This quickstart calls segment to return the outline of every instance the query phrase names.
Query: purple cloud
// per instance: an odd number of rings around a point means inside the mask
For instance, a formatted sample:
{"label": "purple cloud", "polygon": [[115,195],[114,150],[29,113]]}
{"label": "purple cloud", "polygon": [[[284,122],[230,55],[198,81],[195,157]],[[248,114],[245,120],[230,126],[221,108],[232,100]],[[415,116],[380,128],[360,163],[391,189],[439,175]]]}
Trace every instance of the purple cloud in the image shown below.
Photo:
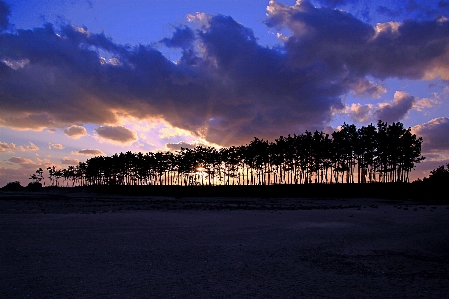
{"label": "purple cloud", "polygon": [[370,119],[371,117],[371,113],[373,108],[371,104],[366,105],[356,104],[352,104],[347,110],[349,111],[347,112],[352,119],[357,122],[364,122]]}
{"label": "purple cloud", "polygon": [[81,137],[87,135],[87,133],[86,129],[82,126],[73,125],[66,129],[64,129],[64,132],[66,135],[76,139]]}
{"label": "purple cloud", "polygon": [[101,150],[95,149],[83,149],[73,153],[78,154],[80,154],[93,156],[97,156],[104,155],[104,154]]}
{"label": "purple cloud", "polygon": [[166,144],[166,148],[170,151],[178,151],[182,149],[180,148],[192,149],[196,147],[198,145],[187,143],[182,141],[178,143],[168,143]]}
{"label": "purple cloud", "polygon": [[390,104],[385,104],[380,107],[374,114],[377,120],[381,120],[388,123],[399,121],[412,109],[413,105],[417,99],[414,97],[404,92],[397,91],[394,96],[394,101]]}
{"label": "purple cloud", "polygon": [[31,160],[27,158],[17,157],[11,157],[8,161],[13,163],[22,164],[33,164],[35,163]]}
{"label": "purple cloud", "polygon": [[365,78],[364,78],[354,82],[351,86],[352,89],[355,96],[363,98],[369,97],[374,98],[380,98],[382,94],[386,93],[387,91],[384,87],[378,84],[375,84],[371,82]]}
{"label": "purple cloud", "polygon": [[447,66],[446,51],[448,45],[449,27],[449,21],[443,18],[434,19],[429,21],[417,21],[410,19],[398,24],[380,24],[375,28],[342,11],[328,8],[314,8],[309,1],[302,1],[293,6],[285,6],[274,2],[270,2],[267,25],[277,28],[289,28],[292,32],[292,36],[287,39],[286,46],[294,56],[297,65],[309,65],[317,63],[322,63],[331,70],[340,73],[349,71],[353,75],[370,75],[381,79],[392,77],[415,79],[420,79],[437,67],[437,63]]}
{"label": "purple cloud", "polygon": [[137,133],[131,130],[121,126],[101,126],[94,130],[99,134],[97,135],[101,136],[103,138],[121,143],[131,143],[135,141],[137,141]]}
{"label": "purple cloud", "polygon": [[79,161],[78,159],[63,158],[62,160],[61,158],[61,164],[70,165],[76,165],[80,162]]}
{"label": "purple cloud", "polygon": [[413,133],[423,138],[423,144],[422,148],[423,152],[431,152],[440,151],[444,152],[449,153],[449,119],[446,117],[439,117],[441,118],[436,118],[424,124],[413,127]]}

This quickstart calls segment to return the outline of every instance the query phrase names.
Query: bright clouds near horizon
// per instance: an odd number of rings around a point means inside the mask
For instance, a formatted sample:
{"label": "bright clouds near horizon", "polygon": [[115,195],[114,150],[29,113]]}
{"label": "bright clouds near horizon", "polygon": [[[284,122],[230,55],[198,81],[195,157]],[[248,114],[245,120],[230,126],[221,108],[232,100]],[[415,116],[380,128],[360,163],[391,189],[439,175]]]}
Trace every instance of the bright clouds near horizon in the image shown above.
{"label": "bright clouds near horizon", "polygon": [[78,165],[80,161],[78,159],[64,158],[62,159],[61,160],[61,164],[66,165],[70,165],[74,166]]}
{"label": "bright clouds near horizon", "polygon": [[[182,141],[181,142],[175,143],[168,143],[165,145],[167,150],[170,151],[179,151],[183,149],[193,149],[198,146],[208,147],[207,146],[209,145],[199,142],[192,142],[190,143]],[[214,147],[217,148],[217,146]]]}
{"label": "bright clouds near horizon", "polygon": [[[449,6],[446,0],[391,2],[373,1],[368,4],[350,0],[304,0],[288,5],[269,0],[265,15],[255,17],[264,25],[265,33],[248,27],[245,19],[236,20],[232,16],[200,12],[195,14],[186,13],[187,23],[171,25],[171,32],[148,43],[122,44],[105,29],[99,33],[79,24],[62,21],[20,29],[11,21],[14,13],[12,2],[0,0],[0,127],[23,132],[28,130],[52,132],[61,139],[45,140],[42,146],[33,139],[1,139],[0,152],[33,151],[31,145],[19,147],[26,140],[32,140],[42,148],[61,149],[52,153],[55,161],[70,160],[69,155],[103,155],[106,151],[124,148],[172,150],[197,144],[225,146],[246,144],[255,137],[272,140],[282,135],[318,130],[329,131],[336,119],[352,120],[359,123],[376,122],[379,118],[386,122],[403,121],[419,112],[419,118],[410,125],[422,124],[418,131],[432,139],[431,131],[449,132],[445,125],[430,122],[448,117],[449,43]],[[277,45],[266,45],[261,42],[263,33],[279,37]],[[428,87],[419,89],[401,82],[416,82],[423,86],[425,80],[432,80]],[[179,56],[173,60],[167,55],[171,50]],[[123,28],[129,35],[134,30]]]}
{"label": "bright clouds near horizon", "polygon": [[191,149],[195,148],[195,145],[193,144],[188,143],[184,142],[180,141],[182,142],[176,143],[168,143],[166,144],[166,148],[170,151],[178,151],[182,149],[183,148],[187,149]]}
{"label": "bright clouds near horizon", "polygon": [[104,154],[101,150],[95,149],[84,149],[74,152],[71,153],[73,154],[78,154],[92,156],[97,156],[104,155]]}
{"label": "bright clouds near horizon", "polygon": [[183,136],[187,136],[192,134],[188,131],[181,129],[168,126],[164,126],[159,131],[159,133],[158,137],[162,139],[168,139],[174,137]]}

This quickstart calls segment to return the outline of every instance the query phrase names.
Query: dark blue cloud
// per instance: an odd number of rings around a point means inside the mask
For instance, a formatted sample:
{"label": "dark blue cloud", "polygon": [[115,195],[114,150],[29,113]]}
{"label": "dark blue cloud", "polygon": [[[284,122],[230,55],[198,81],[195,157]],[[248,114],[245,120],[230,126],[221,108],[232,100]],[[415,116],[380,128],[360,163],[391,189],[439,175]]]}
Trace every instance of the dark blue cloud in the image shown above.
{"label": "dark blue cloud", "polygon": [[408,94],[401,92],[397,92],[394,97],[394,101],[390,104],[385,105],[375,112],[375,118],[383,121],[389,123],[400,121],[412,108],[416,100],[416,98]]}
{"label": "dark blue cloud", "polygon": [[439,118],[435,118],[424,124],[413,127],[413,132],[419,136],[422,136],[424,141],[423,146],[423,152],[440,152],[449,153],[449,119],[446,117],[441,117]]}
{"label": "dark blue cloud", "polygon": [[171,38],[165,38],[160,41],[168,47],[173,47],[185,49],[191,47],[191,46],[195,39],[195,35],[193,30],[191,28],[184,26],[180,26],[182,27],[177,27]]}
{"label": "dark blue cloud", "polygon": [[170,48],[178,48],[182,49],[182,58],[183,62],[192,65],[196,64],[198,61],[195,51],[193,49],[193,45],[195,41],[196,37],[194,32],[191,28],[184,26],[175,28],[172,38],[165,38],[160,41],[161,43]]}
{"label": "dark blue cloud", "polygon": [[336,71],[343,72],[350,70],[350,74],[356,76],[369,75],[383,79],[390,77],[421,79],[435,64],[448,65],[445,56],[449,42],[449,23],[445,18],[434,19],[429,21],[419,20],[406,20],[395,28],[395,24],[385,23],[375,28],[368,24],[364,23],[347,13],[327,8],[316,8],[306,1],[302,1],[301,3],[291,7],[284,6],[276,3],[272,5],[272,9],[267,22],[269,26],[277,28],[289,28],[292,32],[285,46],[294,58],[295,63],[301,66],[322,62],[328,67]]}

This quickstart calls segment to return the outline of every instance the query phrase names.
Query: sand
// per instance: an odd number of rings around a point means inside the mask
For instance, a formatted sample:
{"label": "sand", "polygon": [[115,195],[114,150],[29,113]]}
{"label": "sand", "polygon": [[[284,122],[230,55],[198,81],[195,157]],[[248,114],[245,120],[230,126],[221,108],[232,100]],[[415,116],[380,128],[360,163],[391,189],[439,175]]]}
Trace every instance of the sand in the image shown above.
{"label": "sand", "polygon": [[87,194],[29,193],[12,193],[0,192],[0,298],[447,298],[449,291],[449,206],[443,205],[436,206],[406,201],[389,201],[374,199],[299,199],[173,198],[119,197]]}

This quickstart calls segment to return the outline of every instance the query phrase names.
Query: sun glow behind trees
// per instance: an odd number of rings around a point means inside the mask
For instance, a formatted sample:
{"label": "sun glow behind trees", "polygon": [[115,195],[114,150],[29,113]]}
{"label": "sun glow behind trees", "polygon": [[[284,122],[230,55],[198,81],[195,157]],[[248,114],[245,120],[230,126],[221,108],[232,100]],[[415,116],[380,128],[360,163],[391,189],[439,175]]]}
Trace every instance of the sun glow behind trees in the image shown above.
{"label": "sun glow behind trees", "polygon": [[[389,124],[379,121],[376,128],[373,124],[357,129],[355,125],[345,124],[331,135],[316,131],[312,133],[307,131],[302,135],[282,136],[272,142],[256,138],[246,145],[217,149],[210,147],[198,146],[192,149],[184,148],[176,152],[121,153],[110,156],[97,156],[64,169],[47,168],[51,186],[118,185],[254,185],[328,183],[408,182],[410,171],[425,158],[421,156],[422,139],[411,133],[411,128],[405,129],[400,122]],[[42,169],[38,169],[30,178],[34,181],[44,180]]]}

